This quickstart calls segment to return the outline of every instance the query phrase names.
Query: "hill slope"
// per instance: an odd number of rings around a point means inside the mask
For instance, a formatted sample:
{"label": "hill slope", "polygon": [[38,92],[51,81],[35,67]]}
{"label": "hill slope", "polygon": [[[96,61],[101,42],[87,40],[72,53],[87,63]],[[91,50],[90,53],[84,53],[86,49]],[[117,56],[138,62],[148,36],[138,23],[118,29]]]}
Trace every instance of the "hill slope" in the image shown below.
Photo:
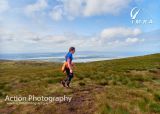
{"label": "hill slope", "polygon": [[[63,88],[59,82],[66,76],[60,71],[62,65],[59,63],[40,62],[24,61],[1,61],[0,64],[0,113],[12,114],[78,114],[133,114],[138,113],[149,114],[154,113],[152,114],[160,113],[160,54],[155,54],[151,55],[137,57],[131,57],[129,58],[112,60],[96,62],[86,63],[80,63],[76,65],[75,72],[75,76],[72,81],[71,88]],[[7,94],[11,96],[15,95],[28,96],[26,95],[46,96],[60,96],[65,95],[72,96],[72,101],[69,103],[65,102],[61,103],[54,103],[46,105],[41,104],[39,105],[27,104],[19,105],[11,104],[7,104],[4,100]]]}

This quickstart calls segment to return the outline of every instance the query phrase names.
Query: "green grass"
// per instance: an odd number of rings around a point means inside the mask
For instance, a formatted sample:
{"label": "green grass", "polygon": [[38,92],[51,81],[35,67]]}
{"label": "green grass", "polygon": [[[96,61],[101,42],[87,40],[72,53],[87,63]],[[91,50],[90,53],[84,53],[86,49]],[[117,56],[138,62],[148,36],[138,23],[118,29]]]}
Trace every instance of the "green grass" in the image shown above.
{"label": "green grass", "polygon": [[[70,111],[81,114],[82,113],[92,114],[93,112],[96,114],[129,114],[136,113],[141,114],[160,113],[160,54],[153,54],[145,56],[125,58],[123,59],[109,60],[97,62],[85,63],[77,63],[74,72],[74,77],[71,84],[73,89],[64,89],[60,83],[60,81],[66,77],[61,71],[61,63],[44,62],[24,61],[0,61],[0,100],[4,99],[6,95],[27,95],[31,94],[38,95],[46,95],[44,96],[53,95],[71,95],[71,96],[75,94],[75,98],[80,99],[77,101],[73,101],[84,107],[80,109],[79,108],[79,112],[75,110],[77,104],[70,108],[70,104],[65,104],[40,106],[23,106],[25,105],[17,106],[13,106],[12,113],[15,114],[21,112],[25,114],[29,113],[40,114],[52,112],[57,113],[64,113],[68,114]],[[5,110],[8,114],[11,109],[6,103],[0,102],[0,113]],[[94,103],[90,104],[92,107],[88,108],[90,101],[88,95],[92,95]],[[99,89],[96,89],[96,86],[103,88],[103,90]],[[63,107],[60,110],[59,106]],[[88,91],[88,94],[84,93]],[[93,89],[88,89],[91,87]],[[85,100],[83,100],[83,95]],[[83,102],[78,102],[81,100]],[[61,112],[58,111],[61,110]]]}

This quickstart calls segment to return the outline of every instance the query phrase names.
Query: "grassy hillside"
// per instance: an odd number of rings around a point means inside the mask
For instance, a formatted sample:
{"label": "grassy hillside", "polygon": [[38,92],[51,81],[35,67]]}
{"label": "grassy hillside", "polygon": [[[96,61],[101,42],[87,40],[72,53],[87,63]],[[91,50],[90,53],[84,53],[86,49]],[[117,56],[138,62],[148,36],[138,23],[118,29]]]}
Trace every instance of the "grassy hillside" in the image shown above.
{"label": "grassy hillside", "polygon": [[[61,71],[61,64],[59,63],[46,62],[18,61],[0,61],[0,114],[95,114],[156,114],[160,113],[160,54],[154,54],[150,55],[138,57],[133,57],[122,59],[110,60],[98,62],[84,63],[80,63],[76,64],[75,71],[75,76],[71,84],[72,88],[65,88],[59,83],[65,76]],[[36,105],[30,104],[17,105],[7,104],[4,101],[5,96],[8,95],[13,96],[18,95],[26,96],[30,94],[42,96],[49,96],[68,95],[74,97],[70,103],[62,102],[64,103],[54,103],[47,105]]]}

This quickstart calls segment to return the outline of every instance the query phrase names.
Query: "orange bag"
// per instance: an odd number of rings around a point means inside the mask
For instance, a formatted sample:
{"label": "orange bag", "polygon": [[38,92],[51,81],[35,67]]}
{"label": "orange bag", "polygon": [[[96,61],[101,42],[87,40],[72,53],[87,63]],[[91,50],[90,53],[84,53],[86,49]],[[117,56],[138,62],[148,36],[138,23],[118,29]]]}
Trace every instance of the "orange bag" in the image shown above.
{"label": "orange bag", "polygon": [[68,68],[68,63],[66,62],[64,62],[62,66],[62,69],[61,69],[63,73],[65,70],[65,68]]}

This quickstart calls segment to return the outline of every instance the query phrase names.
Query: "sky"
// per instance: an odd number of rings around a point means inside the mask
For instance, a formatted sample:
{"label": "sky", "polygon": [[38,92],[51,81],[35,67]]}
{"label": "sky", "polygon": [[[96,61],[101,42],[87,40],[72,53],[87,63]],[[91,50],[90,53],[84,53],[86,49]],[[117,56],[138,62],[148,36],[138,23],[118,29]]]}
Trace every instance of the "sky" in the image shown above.
{"label": "sky", "polygon": [[77,51],[92,51],[115,52],[130,52],[144,53],[142,52],[151,53],[160,53],[160,12],[160,1],[156,0],[89,0],[0,0],[0,53],[24,53],[55,52],[63,52],[67,50],[71,46],[75,46]]}

